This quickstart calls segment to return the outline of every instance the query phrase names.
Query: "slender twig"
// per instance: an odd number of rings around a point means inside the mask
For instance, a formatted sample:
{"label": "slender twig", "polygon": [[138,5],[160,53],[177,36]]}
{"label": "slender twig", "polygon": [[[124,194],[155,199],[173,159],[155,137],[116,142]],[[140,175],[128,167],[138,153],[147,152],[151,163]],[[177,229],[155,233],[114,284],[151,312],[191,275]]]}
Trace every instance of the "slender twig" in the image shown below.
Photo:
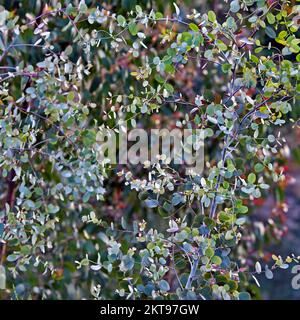
{"label": "slender twig", "polygon": [[270,100],[271,100],[276,93],[273,94],[273,95],[266,99],[263,99],[263,101],[250,110],[242,119],[240,122],[239,128],[240,127],[241,129],[243,124],[247,119],[248,118],[263,106]]}
{"label": "slender twig", "polygon": [[200,258],[198,256],[194,261],[186,284],[186,288],[187,290],[191,289],[191,285],[193,280],[194,280],[194,276],[195,277],[199,262]]}
{"label": "slender twig", "polygon": [[183,286],[178,275],[177,271],[175,267],[175,263],[174,252],[175,245],[173,245],[172,248],[172,258],[173,268],[172,268],[174,272],[179,285],[182,290],[184,290]]}
{"label": "slender twig", "polygon": [[[215,188],[216,193],[214,196],[211,207],[210,214],[210,218],[214,219],[217,207],[217,203],[216,201],[217,197],[217,193],[219,189],[221,181],[222,176],[220,171],[217,178],[217,182]],[[237,91],[235,93],[234,88],[234,84],[236,76],[237,66],[237,62],[235,62],[232,73],[232,79],[230,85],[230,96],[226,99],[225,104],[231,99]],[[222,166],[223,167],[225,163],[227,151],[229,146],[230,146],[231,142],[228,141],[229,134],[226,134],[224,141],[224,143],[221,160]]]}

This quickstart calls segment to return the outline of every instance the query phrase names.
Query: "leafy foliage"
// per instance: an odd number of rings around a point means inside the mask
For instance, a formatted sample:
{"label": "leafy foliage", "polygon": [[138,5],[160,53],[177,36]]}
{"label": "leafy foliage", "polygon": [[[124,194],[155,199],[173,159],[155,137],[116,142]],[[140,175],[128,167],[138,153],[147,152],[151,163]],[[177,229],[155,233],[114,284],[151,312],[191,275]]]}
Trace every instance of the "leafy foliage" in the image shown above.
{"label": "leafy foliage", "polygon": [[[2,8],[0,14],[1,85],[0,98],[0,193],[2,201],[0,216],[1,263],[0,268],[0,288],[2,297],[25,298],[94,298],[213,299],[248,299],[256,293],[251,283],[259,284],[254,275],[263,273],[271,280],[275,268],[286,269],[290,263],[299,261],[295,255],[285,258],[273,255],[273,264],[262,267],[256,259],[264,254],[259,250],[249,258],[256,241],[248,213],[256,200],[263,197],[284,180],[284,172],[278,168],[285,139],[279,134],[284,126],[289,126],[299,104],[299,83],[300,40],[297,35],[299,6],[289,1],[236,1],[223,2],[224,14],[208,10],[206,14],[193,9],[186,14],[181,5],[171,5],[172,13],[159,12],[154,8],[146,10],[137,4],[126,13],[108,9],[109,5],[100,8],[83,1],[62,3],[55,1],[37,14]],[[109,128],[116,130],[126,123],[131,127],[161,126],[204,129],[206,141],[206,165],[202,176],[194,175],[184,176],[184,167],[170,165],[163,154],[156,164],[121,168],[106,161],[99,163],[99,142],[102,129]]]}

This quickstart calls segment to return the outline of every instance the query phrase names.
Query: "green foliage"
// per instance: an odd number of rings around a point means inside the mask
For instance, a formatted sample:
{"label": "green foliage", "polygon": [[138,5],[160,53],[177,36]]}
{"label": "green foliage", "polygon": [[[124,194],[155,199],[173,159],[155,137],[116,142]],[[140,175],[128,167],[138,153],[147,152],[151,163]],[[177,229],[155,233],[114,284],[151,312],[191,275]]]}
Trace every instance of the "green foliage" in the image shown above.
{"label": "green foliage", "polygon": [[[0,212],[0,295],[14,298],[104,298],[223,299],[250,300],[248,285],[254,274],[263,272],[271,280],[275,268],[285,269],[290,263],[299,261],[297,257],[273,257],[274,265],[262,269],[253,256],[252,265],[246,265],[247,247],[251,246],[243,236],[252,231],[247,214],[254,200],[262,198],[266,191],[284,179],[283,173],[274,169],[284,141],[276,132],[289,123],[292,111],[299,106],[299,51],[298,26],[294,19],[299,13],[299,6],[283,1],[274,5],[266,1],[229,1],[226,15],[220,17],[214,10],[202,15],[196,9],[184,18],[179,5],[172,6],[174,14],[167,16],[153,8],[146,10],[138,5],[125,13],[117,8],[112,12],[91,6],[83,1],[76,7],[70,0],[67,6],[57,3],[55,7],[45,7],[41,17],[1,8],[0,17],[1,82],[0,93],[0,193],[3,205]],[[139,124],[146,127],[152,122],[163,122],[165,113],[170,126],[201,128],[205,130],[207,147],[212,151],[202,176],[196,175],[183,176],[182,168],[171,168],[163,156],[151,167],[121,169],[105,161],[99,162],[98,142],[103,128],[112,128],[118,133],[117,126],[127,121],[132,128]],[[190,90],[197,80],[202,83],[196,94]],[[174,123],[169,119],[181,112]]]}

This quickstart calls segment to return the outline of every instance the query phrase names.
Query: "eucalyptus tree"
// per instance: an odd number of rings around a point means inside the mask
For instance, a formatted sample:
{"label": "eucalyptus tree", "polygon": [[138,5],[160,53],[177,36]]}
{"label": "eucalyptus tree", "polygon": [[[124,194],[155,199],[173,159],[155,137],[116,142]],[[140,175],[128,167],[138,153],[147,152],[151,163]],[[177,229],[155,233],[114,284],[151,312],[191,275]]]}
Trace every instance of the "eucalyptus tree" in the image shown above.
{"label": "eucalyptus tree", "polygon": [[[299,7],[289,1],[234,1],[225,2],[223,15],[210,10],[205,13],[192,9],[185,15],[178,4],[173,3],[172,14],[167,15],[152,8],[147,11],[138,5],[125,15],[84,3],[62,3],[54,1],[36,16],[30,14],[20,17],[15,12],[2,9],[0,13],[1,39],[0,145],[1,195],[0,228],[1,250],[0,286],[4,297],[89,298],[89,287],[94,298],[211,299],[250,299],[249,282],[259,284],[256,274],[264,273],[271,280],[275,268],[286,268],[299,259],[292,254],[288,257],[273,255],[273,263],[265,266],[253,258],[250,266],[247,260],[251,250],[251,222],[247,213],[253,201],[262,197],[274,185],[284,180],[284,174],[276,168],[285,141],[280,129],[292,122],[291,114],[299,104],[299,40],[297,36]],[[202,129],[205,140],[205,168],[201,174],[184,174],[184,166],[173,165],[163,153],[154,164],[148,162],[138,166],[113,165],[106,159],[98,160],[104,130],[110,129],[118,136],[124,127],[149,126],[149,121],[161,123],[167,114],[166,125],[184,129]],[[123,190],[127,195],[138,193],[139,205],[147,215],[134,214],[116,218],[106,201],[115,197],[114,188]]]}

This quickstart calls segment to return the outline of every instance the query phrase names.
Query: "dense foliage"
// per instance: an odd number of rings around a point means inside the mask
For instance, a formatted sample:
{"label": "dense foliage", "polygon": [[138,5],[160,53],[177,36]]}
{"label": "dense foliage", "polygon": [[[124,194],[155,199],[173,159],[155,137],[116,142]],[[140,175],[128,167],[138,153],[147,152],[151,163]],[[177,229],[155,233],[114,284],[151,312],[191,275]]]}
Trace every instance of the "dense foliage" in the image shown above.
{"label": "dense foliage", "polygon": [[[150,2],[95,3],[91,1],[53,1],[45,5],[42,1],[17,1],[17,6],[2,1],[0,12],[0,199],[0,294],[1,298],[26,299],[122,298],[131,299],[241,299],[259,298],[259,273],[271,279],[276,268],[286,269],[299,258],[295,256],[281,257],[274,253],[270,262],[265,259],[265,244],[281,238],[283,234],[281,222],[270,218],[265,225],[250,218],[257,202],[271,192],[279,193],[280,203],[283,191],[286,140],[281,130],[297,126],[300,86],[299,82],[300,40],[298,36],[300,7],[295,1],[253,0],[218,1],[219,5],[206,4],[206,8],[193,9],[185,4]],[[125,122],[129,128],[201,128],[205,136],[205,168],[203,174],[185,174],[185,166],[174,165],[162,154],[157,163],[122,166],[99,160],[103,130],[109,128],[119,135]]]}

